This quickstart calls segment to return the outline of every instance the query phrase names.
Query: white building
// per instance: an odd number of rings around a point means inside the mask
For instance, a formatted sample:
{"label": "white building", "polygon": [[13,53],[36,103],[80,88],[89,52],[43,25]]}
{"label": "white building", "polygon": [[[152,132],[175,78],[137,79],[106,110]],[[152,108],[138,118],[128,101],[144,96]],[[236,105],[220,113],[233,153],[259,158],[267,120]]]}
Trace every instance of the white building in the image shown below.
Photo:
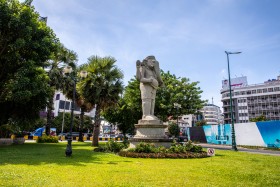
{"label": "white building", "polygon": [[202,115],[204,120],[206,121],[208,125],[214,125],[223,124],[223,116],[219,106],[217,106],[213,104],[206,104],[200,111]]}
{"label": "white building", "polygon": [[[277,79],[272,79],[260,84],[256,84],[250,85],[247,84],[247,77],[238,78],[232,79],[231,83],[232,91],[232,109],[234,121],[237,123],[247,123],[253,118],[259,117],[259,116],[263,115],[269,120],[280,120],[280,76],[278,76]],[[223,80],[223,87],[221,91],[222,97],[223,107],[224,111],[225,123],[231,123],[230,96],[228,84],[228,80]]]}
{"label": "white building", "polygon": [[[54,97],[54,117],[58,116],[58,113],[69,112],[71,112],[71,110],[73,102],[67,98],[65,96],[62,92],[58,91],[56,91]],[[90,117],[94,117],[95,115],[95,108],[89,112],[85,112],[85,115]],[[79,115],[81,111],[77,104],[75,104],[74,113],[75,114]]]}

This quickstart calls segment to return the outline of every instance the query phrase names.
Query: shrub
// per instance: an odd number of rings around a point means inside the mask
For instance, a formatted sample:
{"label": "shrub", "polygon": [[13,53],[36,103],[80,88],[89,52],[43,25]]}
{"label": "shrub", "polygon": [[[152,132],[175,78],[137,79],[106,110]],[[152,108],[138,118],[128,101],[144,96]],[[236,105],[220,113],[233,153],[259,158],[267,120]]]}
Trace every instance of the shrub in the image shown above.
{"label": "shrub", "polygon": [[140,142],[135,148],[131,148],[126,151],[120,151],[119,154],[121,156],[137,158],[203,158],[207,157],[207,153],[204,151],[202,151],[202,147],[201,146],[193,145],[191,141],[189,141],[185,144],[181,144],[177,143],[174,141],[169,149],[166,148],[162,146],[156,148],[154,144]]}
{"label": "shrub", "polygon": [[202,147],[199,145],[195,145],[189,150],[192,152],[197,153],[202,152]]}
{"label": "shrub", "polygon": [[58,139],[59,138],[52,136],[42,135],[44,136],[38,137],[37,142],[38,143],[58,143]]}
{"label": "shrub", "polygon": [[140,143],[136,145],[135,152],[142,153],[154,153],[155,151],[155,145],[153,144],[141,142],[142,143]]}
{"label": "shrub", "polygon": [[105,145],[106,146],[99,146],[99,147],[94,149],[94,151],[99,152],[112,152],[116,153],[120,151],[125,148],[127,148],[125,144],[126,143],[119,143],[115,141],[112,139],[108,141]]}
{"label": "shrub", "polygon": [[124,148],[125,148],[125,144],[123,143],[119,143],[111,139],[112,140],[110,140],[105,144],[105,148],[106,147],[108,151],[116,153],[117,152],[118,152]]}
{"label": "shrub", "polygon": [[0,125],[0,138],[10,138],[11,132],[12,134],[12,130],[10,126],[11,125],[6,124],[4,125]]}
{"label": "shrub", "polygon": [[174,144],[168,149],[168,153],[184,153],[188,150],[186,150],[186,146],[179,144],[175,144],[174,146]]}

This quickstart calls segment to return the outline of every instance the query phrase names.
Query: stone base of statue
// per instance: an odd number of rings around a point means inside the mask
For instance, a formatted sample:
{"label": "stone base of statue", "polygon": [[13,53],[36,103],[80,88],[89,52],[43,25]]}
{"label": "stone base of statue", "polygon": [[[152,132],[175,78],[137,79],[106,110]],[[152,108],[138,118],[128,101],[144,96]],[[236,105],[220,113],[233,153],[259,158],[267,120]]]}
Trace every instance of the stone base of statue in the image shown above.
{"label": "stone base of statue", "polygon": [[170,147],[173,141],[173,140],[168,138],[165,134],[165,130],[167,127],[167,125],[164,125],[161,121],[157,119],[153,119],[145,120],[142,119],[138,121],[138,124],[135,124],[136,131],[136,135],[132,138],[129,139],[130,143],[130,148],[132,148],[136,147],[136,145],[142,142],[149,143],[153,143],[156,147],[161,146],[168,148]]}

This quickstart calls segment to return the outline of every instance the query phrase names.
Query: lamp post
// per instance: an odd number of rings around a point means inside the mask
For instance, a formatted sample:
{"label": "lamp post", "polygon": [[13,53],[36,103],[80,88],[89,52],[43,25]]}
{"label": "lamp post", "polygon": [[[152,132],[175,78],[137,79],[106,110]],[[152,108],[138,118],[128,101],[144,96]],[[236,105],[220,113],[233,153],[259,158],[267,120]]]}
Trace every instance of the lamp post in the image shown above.
{"label": "lamp post", "polygon": [[233,113],[232,108],[232,97],[231,82],[230,72],[229,59],[229,54],[239,54],[242,52],[231,52],[225,51],[225,52],[227,56],[228,73],[229,84],[230,98],[230,108],[231,118],[232,134],[232,150],[237,151],[236,141],[235,136],[234,121]]}
{"label": "lamp post", "polygon": [[177,118],[177,127],[179,131],[178,136],[178,142],[179,140],[180,130],[179,123],[178,118],[179,120],[178,111],[180,107],[181,109],[181,105],[177,103],[174,103],[174,108],[176,108]]}
{"label": "lamp post", "polygon": [[[64,72],[65,74],[70,76],[74,83],[73,87],[72,104],[73,102],[71,109],[71,115],[70,130],[69,135],[67,139],[67,146],[65,151],[65,155],[68,157],[70,157],[72,154],[72,133],[73,123],[74,113],[75,105],[76,85],[76,81],[75,72],[73,72],[73,70],[71,66],[67,66],[64,68]],[[80,74],[80,76],[84,78],[85,77],[87,76],[87,73],[84,71],[83,70]]]}

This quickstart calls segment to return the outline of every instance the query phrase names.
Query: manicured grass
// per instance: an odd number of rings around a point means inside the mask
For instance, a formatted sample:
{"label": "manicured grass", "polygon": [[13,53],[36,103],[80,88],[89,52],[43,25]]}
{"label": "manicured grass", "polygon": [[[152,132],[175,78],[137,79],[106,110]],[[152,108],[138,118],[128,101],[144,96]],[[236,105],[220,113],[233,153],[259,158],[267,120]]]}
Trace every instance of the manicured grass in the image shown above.
{"label": "manicured grass", "polygon": [[50,144],[25,143],[24,145],[16,145],[4,147],[0,147],[0,186],[83,186],[185,186],[280,186],[280,157],[239,152],[216,150],[216,156],[202,159],[150,159],[128,158],[123,157],[113,154],[93,152],[90,143],[79,143],[73,142],[73,156],[70,158],[64,156],[66,143]]}

